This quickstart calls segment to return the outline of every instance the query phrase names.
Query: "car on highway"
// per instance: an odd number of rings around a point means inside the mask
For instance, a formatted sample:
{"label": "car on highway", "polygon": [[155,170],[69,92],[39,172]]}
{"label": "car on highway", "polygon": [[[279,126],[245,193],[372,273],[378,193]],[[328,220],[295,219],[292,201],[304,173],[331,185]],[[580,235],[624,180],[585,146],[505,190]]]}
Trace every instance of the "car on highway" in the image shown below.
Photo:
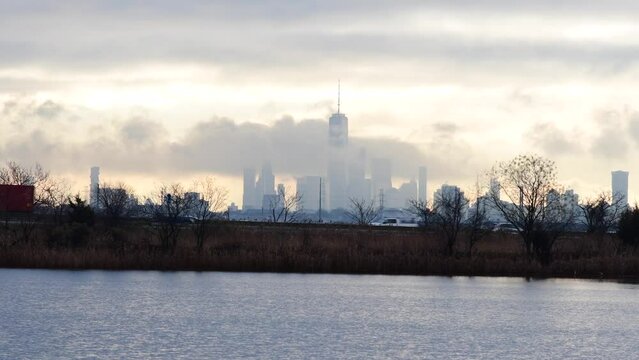
{"label": "car on highway", "polygon": [[496,232],[513,233],[518,233],[518,228],[513,225],[509,223],[499,223],[494,226],[492,231]]}

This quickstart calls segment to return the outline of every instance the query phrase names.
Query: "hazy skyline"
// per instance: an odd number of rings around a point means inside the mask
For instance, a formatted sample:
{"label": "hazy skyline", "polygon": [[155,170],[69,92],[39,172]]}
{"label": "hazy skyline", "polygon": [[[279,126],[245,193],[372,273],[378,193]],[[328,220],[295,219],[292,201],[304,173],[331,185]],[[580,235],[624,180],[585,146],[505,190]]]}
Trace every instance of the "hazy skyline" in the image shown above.
{"label": "hazy skyline", "polygon": [[639,27],[633,18],[639,4],[629,1],[541,1],[519,4],[506,1],[410,2],[375,1],[306,3],[302,2],[155,2],[151,5],[140,2],[56,1],[0,1],[0,161],[14,160],[29,164],[38,161],[55,173],[71,177],[79,189],[88,186],[90,165],[100,165],[104,180],[124,180],[143,191],[155,182],[190,179],[203,173],[213,173],[231,189],[230,199],[240,202],[242,168],[270,160],[276,176],[286,179],[302,175],[322,175],[325,169],[312,166],[325,163],[327,117],[336,110],[336,82],[342,80],[342,111],[349,116],[351,139],[369,149],[369,157],[382,156],[394,159],[393,172],[399,178],[417,177],[417,165],[429,167],[429,194],[443,182],[470,187],[477,173],[523,152],[537,152],[557,162],[560,182],[584,196],[610,188],[610,171],[620,169],[629,171],[629,199],[632,204],[639,193],[639,181],[634,181],[639,146],[639,105],[633,95],[638,74]]}

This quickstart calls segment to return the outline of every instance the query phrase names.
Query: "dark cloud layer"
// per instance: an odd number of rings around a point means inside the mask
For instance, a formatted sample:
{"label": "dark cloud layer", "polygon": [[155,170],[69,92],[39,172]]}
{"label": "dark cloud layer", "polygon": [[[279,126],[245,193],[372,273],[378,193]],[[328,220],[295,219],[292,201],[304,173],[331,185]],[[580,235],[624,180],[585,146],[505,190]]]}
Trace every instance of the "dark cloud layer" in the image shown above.
{"label": "dark cloud layer", "polygon": [[[564,65],[563,72],[580,71],[606,75],[623,71],[636,64],[639,52],[635,45],[608,44],[585,42],[567,42],[559,36],[553,36],[553,29],[546,30],[548,38],[530,39],[473,37],[437,30],[411,29],[405,32],[382,26],[394,20],[401,29],[401,19],[414,14],[439,12],[442,17],[464,22],[484,18],[487,12],[498,24],[501,17],[507,19],[514,14],[527,15],[578,17],[582,15],[624,17],[634,9],[639,10],[637,3],[625,1],[606,2],[594,1],[536,1],[531,4],[506,1],[457,1],[407,2],[385,1],[324,2],[258,1],[239,2],[165,1],[154,2],[70,1],[62,3],[58,1],[8,1],[0,3],[0,67],[32,65],[58,69],[79,68],[89,71],[152,63],[198,63],[221,67],[224,74],[236,76],[249,70],[256,72],[291,71],[300,74],[319,67],[331,68],[337,62],[344,64],[373,64],[395,62],[410,64],[442,61],[454,66],[499,69],[493,75],[521,73],[521,66],[530,66],[529,70],[542,71],[529,63],[551,63],[555,66]],[[345,24],[378,24],[358,30],[343,31]]]}

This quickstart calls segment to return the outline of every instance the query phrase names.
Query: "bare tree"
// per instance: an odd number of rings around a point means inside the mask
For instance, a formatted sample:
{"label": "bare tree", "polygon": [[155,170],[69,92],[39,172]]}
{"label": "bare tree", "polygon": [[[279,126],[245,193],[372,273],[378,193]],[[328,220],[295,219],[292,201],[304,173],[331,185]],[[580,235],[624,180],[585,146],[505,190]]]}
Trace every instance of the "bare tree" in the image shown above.
{"label": "bare tree", "polygon": [[446,241],[446,252],[448,256],[453,255],[455,244],[462,227],[465,209],[468,207],[468,200],[458,188],[454,188],[453,190],[440,193],[434,202],[434,224],[443,235]]}
{"label": "bare tree", "polygon": [[583,203],[579,205],[582,215],[582,222],[586,227],[587,233],[601,234],[605,234],[617,225],[621,216],[626,209],[625,199],[603,191],[594,198],[588,199]]}
{"label": "bare tree", "polygon": [[300,193],[291,191],[288,187],[278,189],[277,194],[269,198],[269,210],[271,217],[271,221],[276,222],[292,223],[297,221],[302,210],[301,206],[302,196]]}
{"label": "bare tree", "polygon": [[28,243],[32,238],[36,228],[36,224],[41,220],[42,215],[50,216],[54,223],[58,223],[62,220],[70,190],[69,182],[66,179],[53,177],[42,166],[36,163],[34,167],[27,167],[19,164],[13,161],[8,161],[4,167],[0,167],[0,184],[13,185],[29,185],[34,187],[34,211],[29,213],[23,214],[16,219],[15,234],[16,241],[20,240]]}
{"label": "bare tree", "polygon": [[46,180],[49,176],[49,172],[43,169],[40,164],[36,164],[32,169],[21,165],[13,161],[8,161],[5,167],[0,168],[0,184],[17,185],[36,185]]}
{"label": "bare tree", "polygon": [[420,225],[425,228],[428,228],[430,224],[430,221],[434,214],[427,200],[421,199],[408,199],[408,211],[419,218]]}
{"label": "bare tree", "polygon": [[161,245],[164,250],[174,250],[177,246],[180,235],[187,221],[187,216],[193,205],[193,197],[188,195],[188,193],[180,183],[174,183],[170,185],[160,185],[153,194],[150,195],[145,202],[145,212],[152,220],[153,227],[160,241]]}
{"label": "bare tree", "polygon": [[379,216],[381,212],[381,208],[377,204],[377,202],[373,199],[368,200],[361,198],[349,198],[349,206],[346,211],[346,215],[350,220],[359,225],[371,225],[374,220]]}
{"label": "bare tree", "polygon": [[70,184],[65,178],[47,176],[46,179],[39,181],[36,187],[36,198],[37,200],[36,209],[41,212],[52,216],[54,223],[60,223],[66,210],[66,206],[71,193]]}
{"label": "bare tree", "polygon": [[41,165],[36,163],[34,167],[30,168],[19,164],[13,161],[7,162],[5,167],[0,168],[0,184],[11,185],[30,185],[35,187],[35,195],[34,204],[36,207],[40,205],[48,205],[51,195],[51,191],[50,190],[56,187],[57,181],[52,181],[49,172],[43,169]]}
{"label": "bare tree", "polygon": [[503,194],[508,201],[503,201],[494,191],[490,193],[492,206],[503,216],[505,220],[514,226],[522,237],[527,255],[531,260],[535,257],[543,263],[550,263],[551,251],[555,241],[565,230],[574,218],[574,209],[570,209],[563,203],[560,188],[556,181],[556,168],[554,162],[536,155],[520,155],[511,160],[498,164],[491,171],[491,178],[498,180],[500,189],[498,193]]}
{"label": "bare tree", "polygon": [[200,181],[196,181],[194,185],[194,190],[201,196],[192,203],[190,211],[197,220],[192,226],[192,230],[196,240],[196,248],[198,252],[202,251],[206,239],[217,229],[216,225],[224,218],[222,212],[227,202],[228,194],[227,190],[216,183],[212,177],[207,177]]}
{"label": "bare tree", "polygon": [[122,218],[129,216],[134,212],[134,202],[132,201],[133,191],[129,186],[122,182],[119,182],[114,184],[105,183],[100,187],[98,188],[97,197],[98,211],[102,213],[106,218],[110,225],[116,225],[120,222]]}
{"label": "bare tree", "polygon": [[490,205],[490,201],[489,197],[483,196],[481,194],[481,188],[479,180],[477,180],[475,188],[475,200],[474,207],[469,212],[465,225],[468,238],[468,256],[472,256],[472,254],[474,247],[489,231],[486,227],[487,217],[487,210]]}

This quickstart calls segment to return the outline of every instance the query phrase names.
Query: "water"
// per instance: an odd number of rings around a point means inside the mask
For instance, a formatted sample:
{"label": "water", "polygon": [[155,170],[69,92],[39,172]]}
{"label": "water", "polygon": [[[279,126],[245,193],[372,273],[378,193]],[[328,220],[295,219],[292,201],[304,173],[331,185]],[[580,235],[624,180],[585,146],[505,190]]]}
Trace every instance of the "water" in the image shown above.
{"label": "water", "polygon": [[60,271],[0,270],[0,359],[77,358],[165,358],[170,359],[219,358],[484,358],[635,358],[639,347],[639,289],[638,285],[574,280],[526,281],[522,279],[276,274],[237,273]]}

